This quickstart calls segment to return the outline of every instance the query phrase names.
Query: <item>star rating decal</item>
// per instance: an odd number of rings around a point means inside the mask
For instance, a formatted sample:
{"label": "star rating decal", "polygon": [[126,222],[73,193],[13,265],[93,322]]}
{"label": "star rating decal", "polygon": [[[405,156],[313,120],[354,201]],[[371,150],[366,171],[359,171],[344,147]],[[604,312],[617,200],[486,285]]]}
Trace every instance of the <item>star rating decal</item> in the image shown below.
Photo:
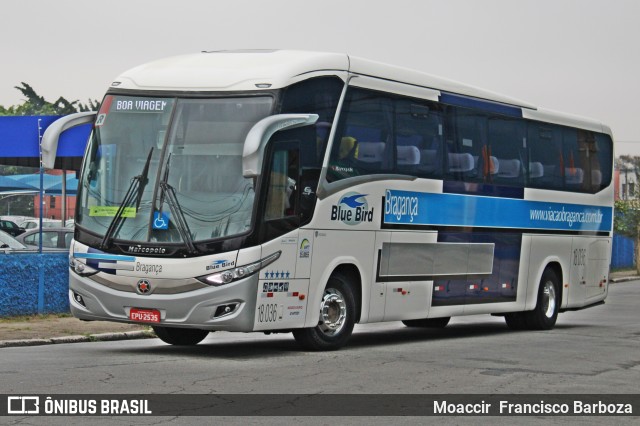
{"label": "star rating decal", "polygon": [[265,271],[264,274],[264,279],[282,278],[286,278],[286,279],[290,278],[291,275],[289,271],[281,271],[283,270],[277,271],[279,270],[273,271],[274,270],[270,271]]}

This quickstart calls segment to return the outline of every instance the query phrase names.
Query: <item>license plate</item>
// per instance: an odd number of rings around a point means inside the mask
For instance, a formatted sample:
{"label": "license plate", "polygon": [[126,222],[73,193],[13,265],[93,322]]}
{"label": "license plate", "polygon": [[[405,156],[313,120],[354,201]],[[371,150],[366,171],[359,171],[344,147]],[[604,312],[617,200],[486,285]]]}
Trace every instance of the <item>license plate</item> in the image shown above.
{"label": "license plate", "polygon": [[158,310],[150,309],[145,309],[131,308],[129,316],[130,320],[139,322],[158,323],[160,322],[160,313]]}

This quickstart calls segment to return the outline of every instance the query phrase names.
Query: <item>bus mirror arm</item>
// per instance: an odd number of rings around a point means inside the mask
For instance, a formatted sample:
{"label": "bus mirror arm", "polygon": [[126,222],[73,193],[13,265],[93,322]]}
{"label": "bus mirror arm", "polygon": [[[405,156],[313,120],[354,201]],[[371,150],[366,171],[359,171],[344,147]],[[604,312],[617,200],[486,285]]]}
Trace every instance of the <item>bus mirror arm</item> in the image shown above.
{"label": "bus mirror arm", "polygon": [[263,157],[265,148],[272,135],[279,131],[312,125],[316,123],[319,117],[317,114],[281,114],[267,117],[259,121],[250,129],[245,140],[242,160],[243,176],[246,178],[256,177],[260,175],[262,168]]}
{"label": "bus mirror arm", "polygon": [[42,161],[43,167],[47,169],[53,169],[55,162],[59,138],[62,133],[67,130],[80,125],[92,122],[97,114],[94,110],[90,112],[81,112],[65,116],[53,122],[45,131],[41,141]]}

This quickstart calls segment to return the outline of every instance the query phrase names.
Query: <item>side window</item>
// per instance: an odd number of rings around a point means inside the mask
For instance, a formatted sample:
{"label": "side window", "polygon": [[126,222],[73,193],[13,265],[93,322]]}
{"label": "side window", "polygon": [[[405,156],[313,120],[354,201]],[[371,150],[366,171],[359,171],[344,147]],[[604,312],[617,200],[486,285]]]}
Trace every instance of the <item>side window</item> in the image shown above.
{"label": "side window", "polygon": [[307,80],[293,85],[285,89],[282,96],[281,113],[309,113],[318,114],[319,118],[315,125],[308,128],[314,130],[314,136],[306,144],[301,146],[301,154],[305,156],[305,163],[310,167],[321,168],[326,147],[340,97],[345,83],[337,77],[320,77]]}
{"label": "side window", "polygon": [[327,177],[330,182],[349,177],[372,174],[391,173],[393,164],[393,140],[392,136],[394,116],[394,103],[392,98],[386,94],[355,88],[350,88],[346,97],[332,149]]}
{"label": "side window", "polygon": [[299,161],[298,150],[285,146],[275,148],[271,157],[270,172],[268,178],[267,198],[264,216],[264,221],[270,221],[298,215],[298,197]]}
{"label": "side window", "polygon": [[37,245],[38,243],[36,240],[38,233],[34,233],[24,238],[25,245],[26,244],[33,245]]}
{"label": "side window", "polygon": [[445,175],[449,180],[460,180],[470,182],[491,182],[496,170],[495,158],[492,154],[487,135],[488,118],[485,113],[467,108],[447,107],[446,136]]}
{"label": "side window", "polygon": [[536,122],[528,122],[529,181],[527,186],[535,188],[565,190],[580,192],[595,193],[608,186],[611,180],[612,148],[611,140],[607,135],[599,134],[590,131]]}
{"label": "side window", "polygon": [[580,161],[578,165],[584,169],[584,176],[581,185],[581,189],[586,192],[590,192],[594,193],[607,186],[610,182],[611,169],[610,167],[611,161],[610,140],[608,144],[606,138],[589,131],[579,129],[577,132],[577,150]]}
{"label": "side window", "polygon": [[491,116],[488,122],[488,130],[490,170],[490,177],[494,184],[523,187],[528,170],[528,160],[526,149],[527,142],[526,137],[526,124],[521,120],[515,120],[504,117],[496,116]]}
{"label": "side window", "polygon": [[593,144],[589,145],[591,160],[591,175],[592,179],[591,181],[593,192],[596,192],[607,187],[611,183],[613,156],[613,147],[611,139],[608,135],[602,134],[595,134],[595,139]]}
{"label": "side window", "polygon": [[422,100],[401,98],[395,102],[395,136],[396,156],[395,173],[406,174],[429,178],[441,178],[443,171],[443,116],[441,108],[436,103]]}
{"label": "side window", "polygon": [[443,130],[441,109],[436,103],[427,101],[356,88],[350,88],[347,94],[334,140],[327,174],[327,178],[330,182],[354,176],[381,174],[405,174],[429,177],[439,177],[442,173],[442,136]]}
{"label": "side window", "polygon": [[563,136],[561,127],[546,123],[534,122],[528,122],[527,137],[529,164],[529,178],[528,187],[547,189],[563,189],[564,176],[565,170],[565,153],[562,146]]}
{"label": "side window", "polygon": [[43,236],[42,245],[43,247],[52,248],[56,248],[57,246],[58,234],[57,232],[43,232],[42,234]]}
{"label": "side window", "polygon": [[563,139],[562,160],[565,168],[560,172],[563,174],[564,188],[575,191],[584,191],[588,185],[587,181],[590,180],[590,166],[587,157],[588,153],[587,149],[581,150],[578,144],[578,130],[570,128],[562,128]]}

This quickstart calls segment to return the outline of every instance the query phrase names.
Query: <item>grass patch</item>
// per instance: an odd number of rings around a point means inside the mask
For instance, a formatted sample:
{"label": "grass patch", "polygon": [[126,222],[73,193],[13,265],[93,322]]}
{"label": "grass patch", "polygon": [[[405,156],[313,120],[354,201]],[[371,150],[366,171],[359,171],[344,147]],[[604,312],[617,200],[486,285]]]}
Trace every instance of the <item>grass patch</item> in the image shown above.
{"label": "grass patch", "polygon": [[0,324],[5,323],[21,322],[36,321],[53,319],[62,318],[72,317],[71,313],[61,313],[57,314],[44,314],[30,315],[26,315],[7,317],[0,317]]}

